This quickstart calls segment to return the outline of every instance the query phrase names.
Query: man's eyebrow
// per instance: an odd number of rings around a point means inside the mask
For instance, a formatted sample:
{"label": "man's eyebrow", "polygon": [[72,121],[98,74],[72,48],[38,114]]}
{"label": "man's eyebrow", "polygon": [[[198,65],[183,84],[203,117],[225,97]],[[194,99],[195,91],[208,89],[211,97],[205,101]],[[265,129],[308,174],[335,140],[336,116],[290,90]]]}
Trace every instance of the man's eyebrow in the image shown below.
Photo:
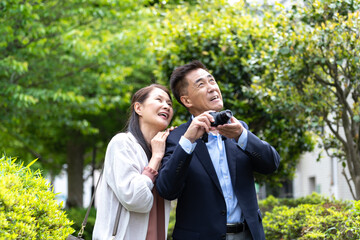
{"label": "man's eyebrow", "polygon": [[[204,78],[200,77],[202,78],[197,79],[194,84],[198,84],[197,83],[204,80]],[[212,78],[214,77],[210,74],[206,76],[208,77],[206,78]]]}
{"label": "man's eyebrow", "polygon": [[197,83],[204,80],[203,78],[200,78],[196,80],[194,84],[196,85]]}

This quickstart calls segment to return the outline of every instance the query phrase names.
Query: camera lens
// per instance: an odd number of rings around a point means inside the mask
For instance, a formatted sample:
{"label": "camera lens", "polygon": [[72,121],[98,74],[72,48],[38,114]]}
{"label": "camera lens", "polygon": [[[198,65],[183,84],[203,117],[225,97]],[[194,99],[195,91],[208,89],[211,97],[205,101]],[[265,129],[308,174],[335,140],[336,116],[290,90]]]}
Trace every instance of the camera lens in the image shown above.
{"label": "camera lens", "polygon": [[233,115],[231,111],[229,110],[223,110],[225,111],[217,112],[210,112],[210,113],[214,118],[214,122],[210,125],[217,127],[215,126],[222,125],[228,123],[229,120],[232,116]]}

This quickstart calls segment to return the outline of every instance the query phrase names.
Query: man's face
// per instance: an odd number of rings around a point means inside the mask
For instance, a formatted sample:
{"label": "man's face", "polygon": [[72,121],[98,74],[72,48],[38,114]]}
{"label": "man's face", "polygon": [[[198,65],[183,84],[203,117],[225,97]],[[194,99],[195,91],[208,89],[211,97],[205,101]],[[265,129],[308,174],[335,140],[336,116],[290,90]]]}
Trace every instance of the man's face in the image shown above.
{"label": "man's face", "polygon": [[204,112],[209,110],[220,111],[223,107],[223,102],[221,92],[214,78],[210,73],[203,69],[199,68],[192,71],[187,74],[185,78],[188,82],[187,92],[186,95],[181,96],[181,100],[188,109],[190,113],[196,116]]}

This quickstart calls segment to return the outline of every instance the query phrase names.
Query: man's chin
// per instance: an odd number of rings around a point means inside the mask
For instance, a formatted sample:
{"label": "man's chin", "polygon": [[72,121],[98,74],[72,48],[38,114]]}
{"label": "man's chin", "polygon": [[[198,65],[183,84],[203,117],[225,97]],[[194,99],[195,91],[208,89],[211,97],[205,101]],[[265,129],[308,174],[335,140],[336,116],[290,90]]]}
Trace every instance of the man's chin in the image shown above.
{"label": "man's chin", "polygon": [[212,108],[213,110],[218,112],[222,110],[223,109],[223,105],[221,104],[216,104],[218,105],[214,105]]}

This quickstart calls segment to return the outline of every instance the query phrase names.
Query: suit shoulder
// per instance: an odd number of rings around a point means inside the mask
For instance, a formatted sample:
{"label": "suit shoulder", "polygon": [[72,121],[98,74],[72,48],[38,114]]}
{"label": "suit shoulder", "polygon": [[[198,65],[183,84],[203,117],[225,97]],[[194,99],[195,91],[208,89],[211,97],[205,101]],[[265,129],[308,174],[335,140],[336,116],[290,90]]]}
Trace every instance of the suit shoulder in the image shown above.
{"label": "suit shoulder", "polygon": [[174,131],[185,132],[189,126],[189,125],[188,121],[187,123],[184,123],[179,126],[175,129],[174,130]]}
{"label": "suit shoulder", "polygon": [[188,128],[188,124],[187,123],[183,123],[185,124],[182,124],[170,132],[170,134],[168,138],[169,139],[171,139],[175,141],[178,141],[185,132],[187,129]]}

